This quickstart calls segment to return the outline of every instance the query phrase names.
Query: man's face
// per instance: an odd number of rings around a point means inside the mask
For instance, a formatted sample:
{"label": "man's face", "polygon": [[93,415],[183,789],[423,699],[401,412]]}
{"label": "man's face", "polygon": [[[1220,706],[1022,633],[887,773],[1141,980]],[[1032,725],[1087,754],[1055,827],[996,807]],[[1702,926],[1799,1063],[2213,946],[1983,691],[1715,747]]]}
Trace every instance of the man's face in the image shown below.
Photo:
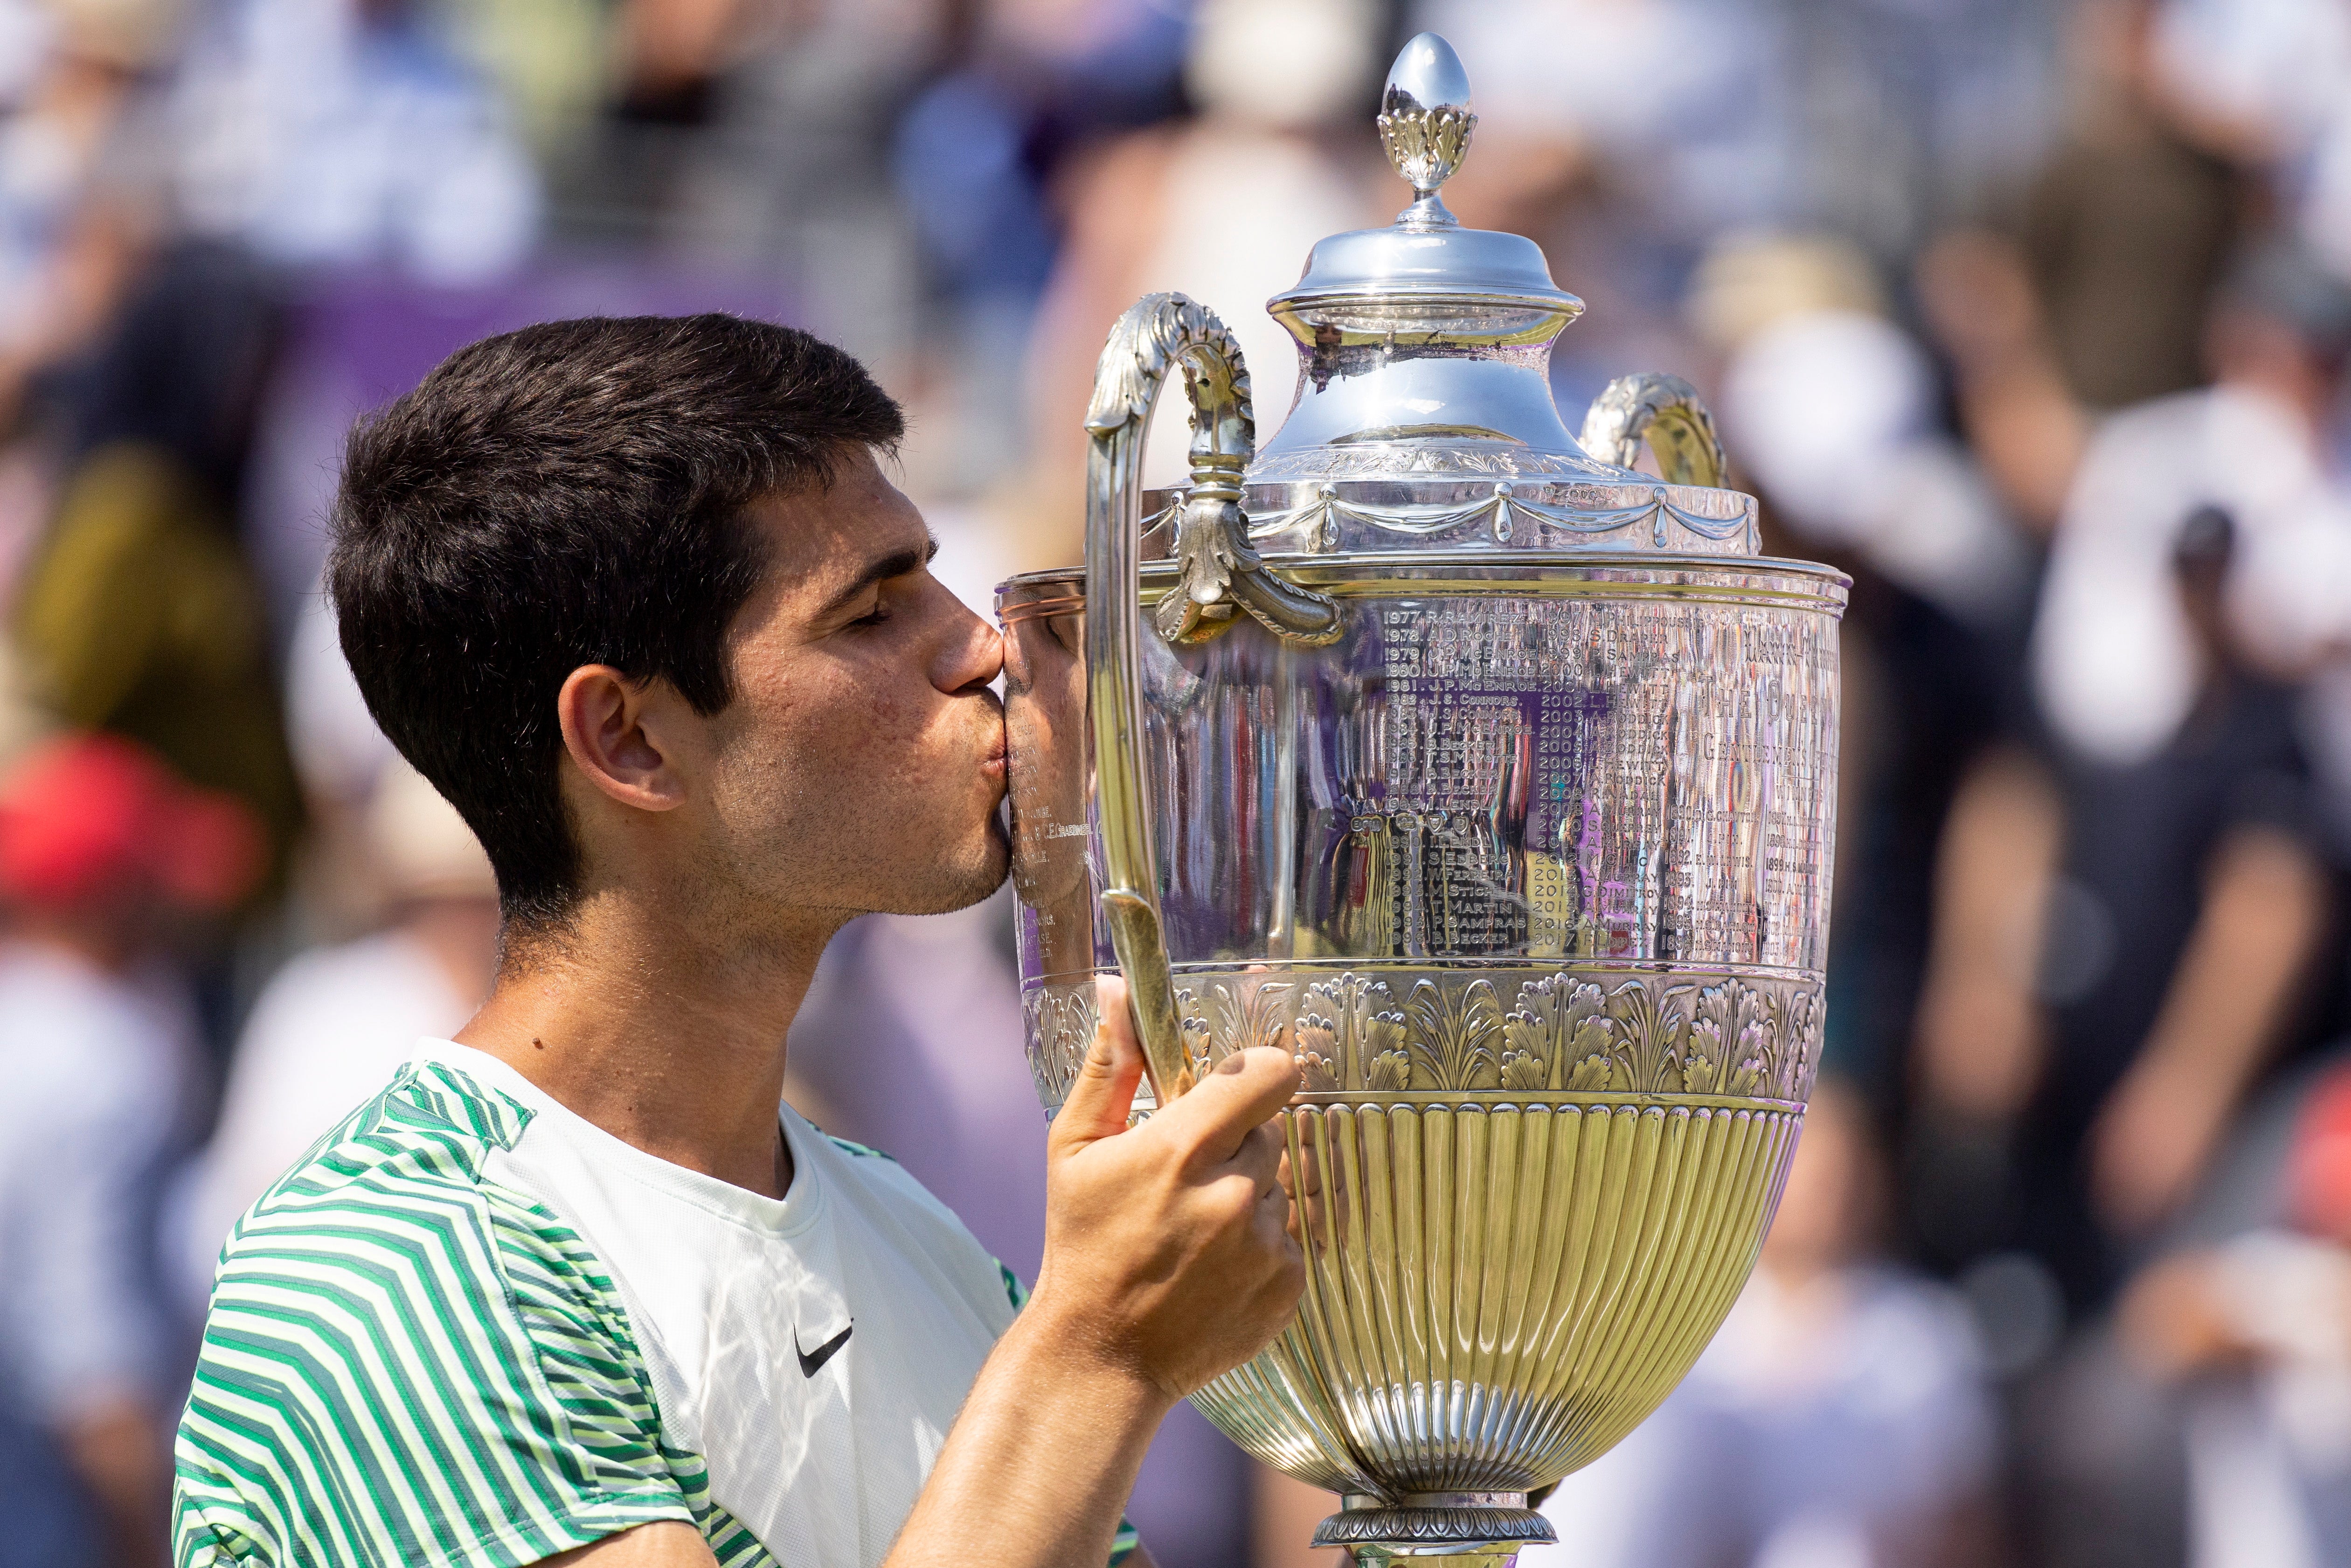
{"label": "man's face", "polygon": [[991,894],[1005,879],[1009,852],[997,811],[1005,791],[1003,711],[988,686],[1001,665],[999,637],[928,571],[934,544],[917,510],[862,449],[841,462],[833,484],[756,503],[748,518],[768,547],[768,574],[731,629],[734,700],[709,722],[713,846],[732,892],[776,911],[937,913],[964,907]]}

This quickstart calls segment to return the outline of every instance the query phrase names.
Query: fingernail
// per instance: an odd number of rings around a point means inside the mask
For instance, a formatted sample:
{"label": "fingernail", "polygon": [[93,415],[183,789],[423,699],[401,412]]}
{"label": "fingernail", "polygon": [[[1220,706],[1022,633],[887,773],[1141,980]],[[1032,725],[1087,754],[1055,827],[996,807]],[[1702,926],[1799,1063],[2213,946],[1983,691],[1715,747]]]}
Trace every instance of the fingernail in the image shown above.
{"label": "fingernail", "polygon": [[1241,1053],[1236,1052],[1224,1057],[1217,1065],[1213,1071],[1219,1073],[1238,1073],[1243,1070],[1244,1062]]}

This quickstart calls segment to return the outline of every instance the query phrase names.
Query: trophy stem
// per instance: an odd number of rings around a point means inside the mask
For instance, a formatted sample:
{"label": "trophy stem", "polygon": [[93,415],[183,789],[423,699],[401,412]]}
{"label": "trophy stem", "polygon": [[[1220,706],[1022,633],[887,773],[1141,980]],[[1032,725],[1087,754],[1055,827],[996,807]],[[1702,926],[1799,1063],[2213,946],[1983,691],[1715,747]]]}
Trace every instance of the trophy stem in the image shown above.
{"label": "trophy stem", "polygon": [[1393,1563],[1409,1568],[1511,1568],[1524,1545],[1554,1543],[1557,1535],[1547,1519],[1531,1508],[1526,1492],[1449,1491],[1401,1494],[1392,1500],[1357,1493],[1343,1496],[1342,1511],[1322,1521],[1312,1540],[1316,1548],[1341,1547],[1358,1568],[1382,1568]]}

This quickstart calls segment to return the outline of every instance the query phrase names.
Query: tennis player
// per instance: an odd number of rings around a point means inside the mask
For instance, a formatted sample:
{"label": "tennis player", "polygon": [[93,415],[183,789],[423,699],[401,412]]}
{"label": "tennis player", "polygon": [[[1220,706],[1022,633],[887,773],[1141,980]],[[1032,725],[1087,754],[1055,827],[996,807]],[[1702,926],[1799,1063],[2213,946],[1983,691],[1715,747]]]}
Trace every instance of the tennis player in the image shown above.
{"label": "tennis player", "polygon": [[1253,1050],[1132,1132],[1125,1123],[1141,1069],[1121,995],[1050,1136],[1046,1255],[1030,1300],[943,1205],[884,1155],[827,1137],[781,1103],[786,1032],[829,937],[857,914],[948,912],[990,894],[1008,873],[998,637],[928,572],[934,541],[881,465],[903,433],[902,413],[850,356],[784,327],[709,316],[570,321],[531,328],[464,349],[350,439],[328,577],[346,653],[381,727],[473,826],[498,874],[504,944],[494,995],[452,1041],[431,1041],[255,1204],[225,1247],[177,1453],[176,1558],[183,1566],[575,1563],[608,1568],[1044,1567],[1148,1562],[1120,1517],[1147,1442],[1175,1401],[1266,1343],[1302,1288],[1270,1119],[1296,1084],[1284,1052]]}

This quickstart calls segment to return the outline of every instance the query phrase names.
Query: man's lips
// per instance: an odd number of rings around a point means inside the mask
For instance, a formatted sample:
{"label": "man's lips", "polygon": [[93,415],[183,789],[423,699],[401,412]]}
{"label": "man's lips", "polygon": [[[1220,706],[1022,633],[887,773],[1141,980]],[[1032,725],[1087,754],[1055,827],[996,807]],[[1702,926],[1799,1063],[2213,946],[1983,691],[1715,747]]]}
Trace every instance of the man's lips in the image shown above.
{"label": "man's lips", "polygon": [[986,729],[986,748],[980,761],[980,770],[987,776],[1001,784],[1006,775],[1008,747],[1004,708],[1000,700],[993,692],[983,693],[991,712]]}

